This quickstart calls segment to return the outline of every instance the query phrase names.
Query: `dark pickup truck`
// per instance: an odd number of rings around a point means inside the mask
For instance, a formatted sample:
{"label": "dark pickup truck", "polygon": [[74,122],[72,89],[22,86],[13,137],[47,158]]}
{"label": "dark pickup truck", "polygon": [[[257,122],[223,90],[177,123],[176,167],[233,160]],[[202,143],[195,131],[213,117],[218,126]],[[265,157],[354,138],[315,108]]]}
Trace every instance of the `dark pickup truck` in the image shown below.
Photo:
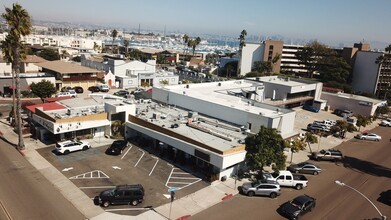
{"label": "dark pickup truck", "polygon": [[338,161],[343,159],[343,155],[342,155],[341,151],[332,149],[327,149],[329,150],[322,150],[318,152],[313,152],[310,156],[311,159],[316,160],[325,160]]}

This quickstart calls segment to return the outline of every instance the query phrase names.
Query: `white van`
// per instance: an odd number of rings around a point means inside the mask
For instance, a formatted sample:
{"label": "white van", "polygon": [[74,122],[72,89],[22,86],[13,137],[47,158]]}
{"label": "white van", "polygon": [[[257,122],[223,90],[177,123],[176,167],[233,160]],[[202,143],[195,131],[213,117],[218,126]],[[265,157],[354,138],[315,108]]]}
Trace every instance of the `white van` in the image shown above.
{"label": "white van", "polygon": [[109,86],[105,84],[101,84],[97,85],[98,87],[101,92],[108,92],[109,90]]}

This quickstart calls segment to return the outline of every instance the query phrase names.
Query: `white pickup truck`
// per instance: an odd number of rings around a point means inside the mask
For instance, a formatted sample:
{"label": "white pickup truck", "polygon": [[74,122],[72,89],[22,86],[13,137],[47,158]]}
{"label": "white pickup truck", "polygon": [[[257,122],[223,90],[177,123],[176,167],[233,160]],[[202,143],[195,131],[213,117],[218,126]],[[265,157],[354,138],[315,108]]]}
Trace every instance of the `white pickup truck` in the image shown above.
{"label": "white pickup truck", "polygon": [[275,173],[272,174],[272,177],[268,177],[267,179],[276,181],[281,185],[279,186],[293,187],[299,190],[307,186],[308,181],[306,177],[304,175],[298,174],[293,174],[289,171],[284,171],[279,171]]}

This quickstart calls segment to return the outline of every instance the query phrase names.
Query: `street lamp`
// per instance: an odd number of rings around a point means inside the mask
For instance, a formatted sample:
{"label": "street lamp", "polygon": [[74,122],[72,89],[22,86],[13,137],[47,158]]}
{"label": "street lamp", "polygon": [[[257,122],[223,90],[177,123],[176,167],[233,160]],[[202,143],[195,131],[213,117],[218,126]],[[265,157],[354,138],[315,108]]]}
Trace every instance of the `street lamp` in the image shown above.
{"label": "street lamp", "polygon": [[367,197],[359,191],[356,189],[338,180],[335,181],[336,184],[341,186],[345,186],[351,189],[356,192],[362,196],[374,207],[381,217],[381,220],[386,220],[386,216],[382,215],[382,213],[380,211],[375,205],[372,201],[370,201],[368,197]]}

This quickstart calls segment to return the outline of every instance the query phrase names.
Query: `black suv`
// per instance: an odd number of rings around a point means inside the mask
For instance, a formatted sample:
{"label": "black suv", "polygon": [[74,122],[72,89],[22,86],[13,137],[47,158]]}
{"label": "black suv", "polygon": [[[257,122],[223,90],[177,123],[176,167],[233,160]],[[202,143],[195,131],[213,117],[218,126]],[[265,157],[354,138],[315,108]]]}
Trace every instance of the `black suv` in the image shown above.
{"label": "black suv", "polygon": [[127,145],[127,141],[125,140],[115,140],[111,145],[106,151],[105,153],[109,155],[118,155],[122,154],[123,150],[125,149]]}
{"label": "black suv", "polygon": [[305,213],[310,212],[315,208],[316,204],[316,199],[307,195],[302,195],[297,197],[291,201],[289,201],[281,205],[277,211],[282,215],[289,218],[289,219],[296,220]]}
{"label": "black suv", "polygon": [[111,205],[124,204],[131,205],[135,206],[140,203],[143,202],[144,198],[144,189],[142,185],[140,184],[136,184],[134,185],[120,185],[113,189],[106,190],[100,193],[100,195],[95,197],[94,200],[94,204],[96,205],[100,205],[104,207],[107,207]]}

